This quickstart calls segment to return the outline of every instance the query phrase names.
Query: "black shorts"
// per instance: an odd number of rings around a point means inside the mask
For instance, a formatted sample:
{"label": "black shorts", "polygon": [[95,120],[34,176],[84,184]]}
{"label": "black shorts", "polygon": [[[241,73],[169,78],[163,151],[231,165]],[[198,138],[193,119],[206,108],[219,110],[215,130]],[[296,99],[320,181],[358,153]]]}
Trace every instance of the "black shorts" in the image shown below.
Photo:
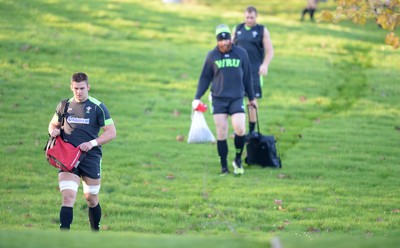
{"label": "black shorts", "polygon": [[230,99],[224,98],[213,98],[212,101],[212,113],[215,114],[226,114],[231,115],[237,113],[245,113],[244,100],[243,98]]}
{"label": "black shorts", "polygon": [[262,98],[262,90],[263,80],[262,76],[260,76],[258,72],[254,72],[252,73],[252,77],[254,93],[255,98]]}
{"label": "black shorts", "polygon": [[101,160],[102,159],[97,156],[93,156],[92,154],[87,153],[85,157],[80,163],[77,168],[76,168],[71,172],[74,174],[80,177],[86,176],[92,179],[100,179],[101,177]]}

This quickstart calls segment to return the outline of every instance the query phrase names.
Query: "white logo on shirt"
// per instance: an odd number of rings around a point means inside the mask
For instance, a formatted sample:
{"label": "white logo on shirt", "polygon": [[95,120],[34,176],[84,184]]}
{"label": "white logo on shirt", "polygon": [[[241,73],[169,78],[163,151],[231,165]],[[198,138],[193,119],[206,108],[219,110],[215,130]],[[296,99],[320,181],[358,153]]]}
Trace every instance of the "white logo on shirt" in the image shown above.
{"label": "white logo on shirt", "polygon": [[86,108],[86,113],[90,113],[90,110],[93,109],[89,106],[87,107]]}
{"label": "white logo on shirt", "polygon": [[68,123],[81,124],[89,124],[90,119],[88,118],[80,118],[76,117],[68,116],[67,121]]}

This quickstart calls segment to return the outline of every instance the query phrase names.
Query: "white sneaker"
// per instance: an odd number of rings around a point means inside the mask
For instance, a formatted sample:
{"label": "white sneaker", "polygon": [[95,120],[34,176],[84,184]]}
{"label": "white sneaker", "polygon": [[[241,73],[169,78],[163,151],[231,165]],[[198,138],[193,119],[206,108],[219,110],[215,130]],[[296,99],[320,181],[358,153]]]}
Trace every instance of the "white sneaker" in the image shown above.
{"label": "white sneaker", "polygon": [[232,165],[234,169],[234,173],[235,175],[244,174],[244,169],[241,164],[241,160],[237,160],[235,159],[232,163]]}

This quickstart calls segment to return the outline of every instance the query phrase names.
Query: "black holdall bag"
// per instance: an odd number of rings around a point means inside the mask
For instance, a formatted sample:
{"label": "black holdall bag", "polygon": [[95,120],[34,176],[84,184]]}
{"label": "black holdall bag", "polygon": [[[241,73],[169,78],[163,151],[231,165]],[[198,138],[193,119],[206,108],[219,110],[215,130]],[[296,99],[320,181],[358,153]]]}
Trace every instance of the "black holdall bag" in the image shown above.
{"label": "black holdall bag", "polygon": [[[247,155],[245,159],[245,163],[249,165],[259,165],[263,167],[267,167],[280,168],[282,167],[281,160],[278,154],[276,146],[276,141],[274,136],[269,135],[263,135],[260,133],[259,126],[258,111],[256,108],[257,124],[257,132],[253,132],[248,134],[246,138],[246,147]],[[249,113],[249,107],[248,110]]]}

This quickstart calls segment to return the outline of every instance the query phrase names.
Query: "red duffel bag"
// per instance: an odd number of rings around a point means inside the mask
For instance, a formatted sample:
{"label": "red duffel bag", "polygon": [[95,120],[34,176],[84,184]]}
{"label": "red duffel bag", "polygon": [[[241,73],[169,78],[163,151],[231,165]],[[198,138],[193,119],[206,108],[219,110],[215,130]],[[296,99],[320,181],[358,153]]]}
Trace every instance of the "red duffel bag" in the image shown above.
{"label": "red duffel bag", "polygon": [[75,147],[71,144],[64,141],[60,136],[55,137],[50,137],[47,145],[45,151],[45,155],[48,161],[51,165],[64,171],[70,172],[77,167],[86,154],[82,152],[79,147]]}

